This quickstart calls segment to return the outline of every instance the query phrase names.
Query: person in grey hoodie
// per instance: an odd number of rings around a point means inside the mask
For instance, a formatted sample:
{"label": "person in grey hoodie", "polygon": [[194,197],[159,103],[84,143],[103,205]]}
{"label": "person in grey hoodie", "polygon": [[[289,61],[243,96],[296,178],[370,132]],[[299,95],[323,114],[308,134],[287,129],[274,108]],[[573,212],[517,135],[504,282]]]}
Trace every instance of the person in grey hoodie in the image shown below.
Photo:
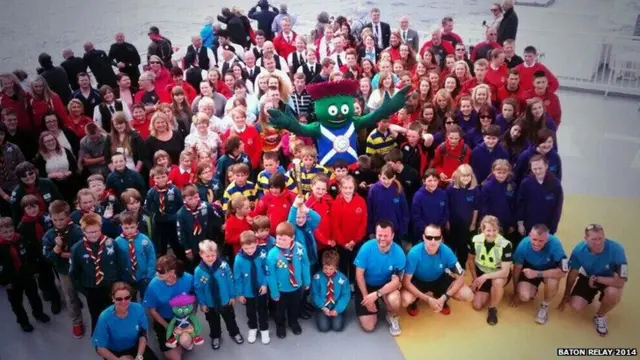
{"label": "person in grey hoodie", "polygon": [[289,18],[292,27],[296,24],[297,16],[291,15],[288,12],[288,7],[286,4],[282,4],[281,6],[280,4],[280,9],[279,13],[274,19],[272,23],[271,28],[272,32],[275,34],[279,33],[282,30],[280,22],[281,22],[282,18],[287,17]]}

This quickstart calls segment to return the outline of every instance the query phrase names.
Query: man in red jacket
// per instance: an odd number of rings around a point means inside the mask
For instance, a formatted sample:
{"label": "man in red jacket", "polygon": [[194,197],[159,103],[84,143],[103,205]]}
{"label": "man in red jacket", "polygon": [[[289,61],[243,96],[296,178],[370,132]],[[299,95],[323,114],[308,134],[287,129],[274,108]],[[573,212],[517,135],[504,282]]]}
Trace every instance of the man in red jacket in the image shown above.
{"label": "man in red jacket", "polygon": [[549,82],[547,75],[544,71],[538,71],[533,76],[534,78],[533,82],[534,88],[525,92],[523,97],[527,103],[536,98],[540,98],[543,102],[546,113],[552,117],[556,126],[559,126],[561,122],[562,111],[559,99],[557,95],[549,90]]}
{"label": "man in red jacket", "polygon": [[276,51],[278,55],[286,61],[290,53],[296,51],[295,42],[297,34],[291,30],[291,25],[290,21],[288,17],[284,17],[280,20],[280,24],[283,30],[274,38],[273,43]]}
{"label": "man in red jacket", "polygon": [[508,98],[514,98],[518,103],[519,109],[516,109],[520,112],[524,111],[526,104],[524,100],[524,91],[520,83],[520,75],[518,69],[510,69],[506,84],[498,88],[497,93],[497,101],[499,104],[498,108],[501,108],[502,102]]}
{"label": "man in red jacket", "polygon": [[548,81],[548,91],[554,93],[558,90],[559,86],[558,80],[551,71],[542,64],[538,62],[538,56],[536,48],[532,46],[527,46],[524,50],[524,62],[516,67],[520,73],[520,77],[521,85],[525,91],[533,88],[534,74],[539,71],[543,71],[546,73]]}
{"label": "man in red jacket", "polygon": [[491,91],[491,99],[496,99],[497,95],[497,92],[495,87],[486,81],[486,75],[489,64],[486,59],[478,59],[474,64],[474,71],[475,77],[467,81],[462,85],[462,89],[461,94],[471,95],[472,92],[475,87],[480,84],[486,84],[490,87]]}
{"label": "man in red jacket", "polygon": [[421,59],[425,51],[431,48],[434,52],[436,56],[436,60],[439,66],[443,67],[444,61],[447,55],[454,54],[454,48],[452,44],[448,41],[442,40],[442,28],[435,28],[431,35],[431,40],[426,42],[420,49],[420,55]]}

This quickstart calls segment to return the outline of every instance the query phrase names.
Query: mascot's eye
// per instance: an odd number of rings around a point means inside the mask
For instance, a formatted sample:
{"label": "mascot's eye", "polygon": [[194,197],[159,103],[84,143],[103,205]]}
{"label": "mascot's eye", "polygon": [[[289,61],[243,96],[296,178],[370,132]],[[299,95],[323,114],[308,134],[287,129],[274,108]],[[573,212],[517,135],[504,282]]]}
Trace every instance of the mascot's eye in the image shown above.
{"label": "mascot's eye", "polygon": [[336,105],[332,105],[328,107],[328,114],[332,116],[336,116],[338,113],[338,107]]}
{"label": "mascot's eye", "polygon": [[341,107],[341,112],[343,115],[347,115],[349,111],[349,106],[347,104],[343,104]]}

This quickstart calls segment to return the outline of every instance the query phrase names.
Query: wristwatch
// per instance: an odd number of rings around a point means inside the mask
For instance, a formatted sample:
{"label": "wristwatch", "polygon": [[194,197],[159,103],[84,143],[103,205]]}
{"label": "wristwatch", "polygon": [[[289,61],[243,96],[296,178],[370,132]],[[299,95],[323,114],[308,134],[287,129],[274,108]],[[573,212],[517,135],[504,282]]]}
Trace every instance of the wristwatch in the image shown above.
{"label": "wristwatch", "polygon": [[380,298],[384,295],[378,290],[376,293],[377,297]]}
{"label": "wristwatch", "polygon": [[135,359],[136,360],[144,360],[143,355],[137,355]]}

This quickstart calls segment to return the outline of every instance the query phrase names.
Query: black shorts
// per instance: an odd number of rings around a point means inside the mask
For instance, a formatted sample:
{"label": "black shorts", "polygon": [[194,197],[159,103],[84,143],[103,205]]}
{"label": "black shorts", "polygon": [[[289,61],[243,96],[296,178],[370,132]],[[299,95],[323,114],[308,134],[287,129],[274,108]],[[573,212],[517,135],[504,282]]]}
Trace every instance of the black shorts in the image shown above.
{"label": "black shorts", "polygon": [[590,303],[592,303],[598,292],[600,293],[599,300],[603,299],[605,286],[601,284],[596,284],[596,288],[589,287],[589,278],[581,274],[580,274],[572,290],[571,295],[574,296],[578,296],[584,299]]}
{"label": "black shorts", "polygon": [[[364,298],[364,297],[360,290],[359,286],[355,283],[355,299],[354,299],[356,315],[359,317],[369,315],[373,315],[378,314],[369,311],[366,307],[361,304]],[[367,293],[374,293],[381,289],[385,285],[379,286],[374,286],[366,285]],[[380,310],[379,309],[378,301],[376,301],[376,309]]]}
{"label": "black shorts", "polygon": [[422,281],[418,279],[415,275],[411,278],[411,283],[422,293],[426,293],[431,292],[434,298],[439,298],[446,293],[449,288],[455,279],[445,273],[435,280],[431,281]]}
{"label": "black shorts", "polygon": [[[172,349],[167,347],[165,343],[166,343],[167,339],[166,338],[166,328],[159,323],[155,321],[153,321],[153,329],[160,349],[162,353],[172,350]],[[168,324],[171,320],[172,319],[165,319],[165,320]]]}
{"label": "black shorts", "polygon": [[[490,291],[492,287],[492,279],[487,279],[483,284],[477,291],[479,292],[490,293]],[[476,265],[476,275],[479,277],[485,273],[480,270]],[[510,272],[506,281],[506,285],[507,284],[511,281],[511,272]]]}
{"label": "black shorts", "polygon": [[[521,272],[519,279],[519,282],[526,282],[531,284],[536,288],[538,288],[541,283],[543,282],[543,278],[539,277],[538,277],[531,279],[528,278]],[[523,270],[525,269],[523,266]]]}

